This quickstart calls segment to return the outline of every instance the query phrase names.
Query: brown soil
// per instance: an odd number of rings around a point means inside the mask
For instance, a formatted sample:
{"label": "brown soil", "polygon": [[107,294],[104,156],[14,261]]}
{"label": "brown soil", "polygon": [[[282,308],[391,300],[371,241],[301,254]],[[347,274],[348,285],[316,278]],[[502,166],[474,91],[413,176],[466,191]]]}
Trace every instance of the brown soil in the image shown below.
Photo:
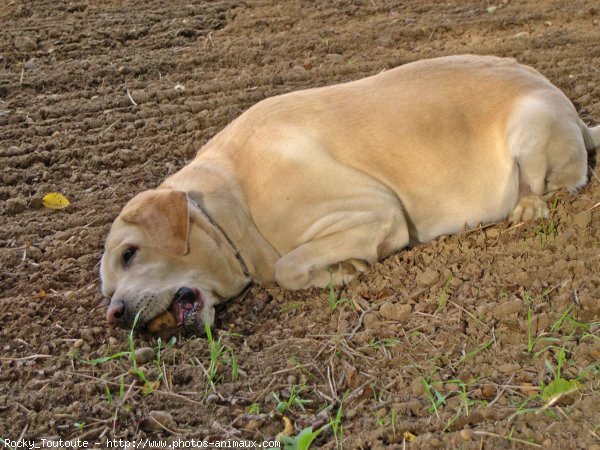
{"label": "brown soil", "polygon": [[[285,399],[294,387],[308,403],[293,405],[283,414],[293,422],[294,434],[308,426],[318,427],[335,416],[346,391],[341,417],[343,448],[515,448],[600,449],[599,220],[600,181],[596,173],[578,194],[561,193],[554,197],[551,221],[511,228],[507,223],[448,237],[395,254],[335,296],[348,299],[331,312],[327,291],[286,292],[274,286],[257,287],[220,309],[215,332],[228,350],[217,371],[216,394],[206,396],[209,349],[205,339],[183,338],[161,353],[161,363],[139,364],[149,382],[145,388],[126,357],[91,366],[83,361],[128,351],[127,332],[106,327],[98,280],[98,262],[109,226],[124,203],[138,191],[157,185],[165,176],[183,166],[208,139],[249,106],[266,97],[306,87],[356,79],[412,60],[448,54],[473,53],[512,56],[539,69],[569,96],[586,122],[600,121],[600,7],[590,0],[465,2],[359,0],[349,1],[132,1],[0,0],[0,363],[0,438],[14,440],[48,437],[97,441],[107,438],[274,438],[285,427],[274,396]],[[57,190],[73,202],[68,208],[55,212],[42,207],[42,195]],[[577,390],[551,403],[547,385],[558,378],[572,383]],[[336,440],[328,428],[315,440],[314,447],[335,448]],[[161,429],[147,419],[158,411],[168,413]],[[158,346],[155,338],[135,337],[135,347]],[[237,380],[232,373],[231,352],[240,366]]]}

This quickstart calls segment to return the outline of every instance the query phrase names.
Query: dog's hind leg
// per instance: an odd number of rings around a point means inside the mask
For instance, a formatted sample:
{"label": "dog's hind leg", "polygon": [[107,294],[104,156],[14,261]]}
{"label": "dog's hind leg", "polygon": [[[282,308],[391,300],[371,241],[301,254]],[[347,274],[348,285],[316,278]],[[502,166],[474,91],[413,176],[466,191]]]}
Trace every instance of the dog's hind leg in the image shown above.
{"label": "dog's hind leg", "polygon": [[552,92],[544,97],[530,97],[521,101],[516,110],[508,130],[507,143],[509,150],[515,158],[518,168],[519,198],[509,219],[513,222],[548,217],[549,211],[546,202],[542,197],[546,193],[561,189],[576,190],[585,184],[587,171],[587,153],[579,120],[573,107],[564,96]]}
{"label": "dog's hind leg", "polygon": [[348,214],[345,220],[336,224],[337,232],[325,232],[283,256],[275,263],[276,280],[282,287],[290,289],[301,289],[311,287],[326,287],[332,280],[334,285],[346,284],[361,272],[366,271],[369,265],[386,256],[406,246],[409,241],[408,227],[400,210],[393,212],[370,211]]}

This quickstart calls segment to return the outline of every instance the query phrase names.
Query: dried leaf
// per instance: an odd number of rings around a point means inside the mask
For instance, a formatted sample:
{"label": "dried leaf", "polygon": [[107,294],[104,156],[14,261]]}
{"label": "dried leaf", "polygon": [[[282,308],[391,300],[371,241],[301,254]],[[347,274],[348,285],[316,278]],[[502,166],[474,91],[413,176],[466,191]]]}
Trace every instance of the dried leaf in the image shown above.
{"label": "dried leaf", "polygon": [[412,442],[415,440],[416,436],[410,432],[409,431],[405,431],[403,434],[404,437],[407,441]]}
{"label": "dried leaf", "polygon": [[53,192],[45,195],[42,200],[43,204],[46,208],[53,209],[62,209],[70,205],[69,200],[63,195],[57,192]]}
{"label": "dried leaf", "polygon": [[291,421],[288,417],[284,416],[283,415],[283,420],[285,425],[282,434],[286,436],[291,436],[294,431],[294,428]]}

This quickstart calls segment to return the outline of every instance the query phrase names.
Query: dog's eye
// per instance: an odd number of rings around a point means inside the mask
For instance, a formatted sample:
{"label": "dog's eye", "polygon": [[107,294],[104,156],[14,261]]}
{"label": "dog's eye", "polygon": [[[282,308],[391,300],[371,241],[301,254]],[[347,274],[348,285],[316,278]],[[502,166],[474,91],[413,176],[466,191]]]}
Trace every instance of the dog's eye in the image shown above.
{"label": "dog's eye", "polygon": [[124,266],[127,267],[130,263],[134,256],[135,256],[137,249],[136,247],[129,247],[123,252],[122,257],[122,261]]}

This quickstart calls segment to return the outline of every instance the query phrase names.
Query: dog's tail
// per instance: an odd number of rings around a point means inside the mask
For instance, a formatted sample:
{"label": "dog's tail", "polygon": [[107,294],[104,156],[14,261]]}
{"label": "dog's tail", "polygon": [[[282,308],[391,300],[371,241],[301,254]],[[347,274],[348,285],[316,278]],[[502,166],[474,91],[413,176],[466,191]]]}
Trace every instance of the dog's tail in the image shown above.
{"label": "dog's tail", "polygon": [[600,125],[595,126],[590,128],[582,121],[580,121],[580,127],[582,131],[586,149],[588,152],[592,152],[596,150],[600,149]]}

